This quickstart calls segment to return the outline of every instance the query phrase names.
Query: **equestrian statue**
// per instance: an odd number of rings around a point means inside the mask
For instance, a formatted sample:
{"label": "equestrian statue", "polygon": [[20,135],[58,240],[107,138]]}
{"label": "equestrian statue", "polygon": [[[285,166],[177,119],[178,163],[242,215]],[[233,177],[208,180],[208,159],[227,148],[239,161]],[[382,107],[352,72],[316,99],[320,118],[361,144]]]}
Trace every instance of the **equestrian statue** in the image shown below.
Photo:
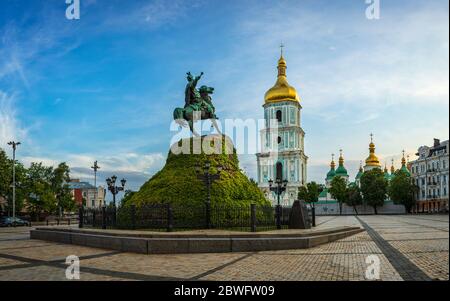
{"label": "equestrian statue", "polygon": [[194,122],[197,120],[204,120],[211,119],[212,124],[219,134],[220,132],[216,121],[217,117],[215,114],[215,108],[212,102],[211,94],[214,92],[214,88],[206,86],[201,86],[198,90],[196,87],[203,74],[203,72],[198,76],[194,76],[188,71],[187,76],[188,82],[185,89],[185,104],[184,108],[175,108],[173,115],[174,119],[179,125],[184,127],[188,126],[195,137],[200,135],[194,130]]}

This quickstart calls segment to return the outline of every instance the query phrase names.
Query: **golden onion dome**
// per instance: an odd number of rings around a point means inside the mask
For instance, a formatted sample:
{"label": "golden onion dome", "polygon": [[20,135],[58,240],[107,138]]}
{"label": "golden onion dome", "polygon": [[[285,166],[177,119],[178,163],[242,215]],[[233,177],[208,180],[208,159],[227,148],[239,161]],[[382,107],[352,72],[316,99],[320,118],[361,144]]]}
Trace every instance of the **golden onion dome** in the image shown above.
{"label": "golden onion dome", "polygon": [[276,82],[274,86],[267,91],[265,95],[265,103],[271,103],[285,101],[293,101],[300,102],[300,99],[295,88],[289,85],[287,81],[286,75],[286,71],[287,67],[286,62],[282,54],[278,62],[278,77]]}
{"label": "golden onion dome", "polygon": [[[369,152],[370,150],[369,157],[364,161],[366,162],[366,166],[370,166],[381,167],[381,166],[380,162],[378,158],[375,154],[375,145],[372,140],[372,138],[371,137],[371,142],[369,145]],[[372,134],[371,136],[373,136]]]}

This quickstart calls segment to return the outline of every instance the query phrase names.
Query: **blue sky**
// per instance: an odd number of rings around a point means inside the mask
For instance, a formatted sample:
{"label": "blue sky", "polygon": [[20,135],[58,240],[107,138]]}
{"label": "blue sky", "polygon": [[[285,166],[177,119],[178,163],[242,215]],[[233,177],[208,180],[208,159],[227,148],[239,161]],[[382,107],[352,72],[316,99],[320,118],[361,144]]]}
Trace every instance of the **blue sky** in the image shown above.
{"label": "blue sky", "polygon": [[[2,0],[0,4],[0,147],[7,149],[8,140],[15,139],[23,142],[18,154],[23,162],[43,161],[49,164],[67,160],[76,176],[90,180],[89,166],[97,159],[102,169],[100,181],[114,173],[129,179],[130,187],[135,189],[163,166],[173,132],[169,130],[173,109],[183,104],[185,72],[205,72],[203,83],[216,88],[214,99],[220,118],[262,118],[263,93],[274,84],[280,42],[284,43],[290,84],[296,87],[302,100],[302,125],[306,133],[305,151],[309,158],[309,179],[322,182],[332,154],[343,148],[349,173],[354,177],[360,161],[367,157],[370,132],[374,133],[378,154],[383,162],[396,158],[397,165],[403,148],[412,156],[420,145],[431,144],[433,138],[448,139],[449,105],[449,78],[448,1],[403,1],[381,0],[380,20],[368,20],[365,15],[366,5],[364,0],[329,1],[311,0],[281,1],[250,0],[238,1],[153,1],[81,0],[81,19],[69,21],[65,17],[66,1]],[[251,177],[255,175],[255,156],[241,156],[242,166]]]}

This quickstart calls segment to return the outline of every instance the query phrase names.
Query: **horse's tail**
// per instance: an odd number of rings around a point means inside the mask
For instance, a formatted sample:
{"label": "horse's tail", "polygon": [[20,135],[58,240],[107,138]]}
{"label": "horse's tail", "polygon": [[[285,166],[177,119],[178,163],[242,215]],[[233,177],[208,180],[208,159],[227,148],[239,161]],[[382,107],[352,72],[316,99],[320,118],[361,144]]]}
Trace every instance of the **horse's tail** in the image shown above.
{"label": "horse's tail", "polygon": [[173,117],[174,119],[179,125],[183,126],[187,126],[187,124],[184,115],[184,109],[182,108],[176,108],[173,113]]}
{"label": "horse's tail", "polygon": [[184,109],[182,108],[176,108],[173,113],[173,116],[174,120],[180,119],[184,119]]}

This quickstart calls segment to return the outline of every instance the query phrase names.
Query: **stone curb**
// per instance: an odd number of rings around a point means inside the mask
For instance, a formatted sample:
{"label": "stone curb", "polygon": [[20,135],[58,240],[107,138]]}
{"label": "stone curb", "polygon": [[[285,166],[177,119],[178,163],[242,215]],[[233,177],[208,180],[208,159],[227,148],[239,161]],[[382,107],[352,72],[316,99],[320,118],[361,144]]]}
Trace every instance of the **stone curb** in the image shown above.
{"label": "stone curb", "polygon": [[364,229],[358,228],[352,228],[342,229],[338,231],[331,231],[327,234],[304,236],[284,236],[276,237],[274,234],[269,237],[161,237],[150,238],[142,237],[137,237],[115,236],[81,233],[74,231],[58,231],[55,229],[45,229],[40,228],[30,231],[30,239],[36,239],[97,248],[110,249],[125,252],[129,252],[145,254],[164,254],[187,253],[213,253],[236,252],[251,252],[275,250],[300,249],[310,248],[322,244],[334,241],[340,239],[365,231]]}

